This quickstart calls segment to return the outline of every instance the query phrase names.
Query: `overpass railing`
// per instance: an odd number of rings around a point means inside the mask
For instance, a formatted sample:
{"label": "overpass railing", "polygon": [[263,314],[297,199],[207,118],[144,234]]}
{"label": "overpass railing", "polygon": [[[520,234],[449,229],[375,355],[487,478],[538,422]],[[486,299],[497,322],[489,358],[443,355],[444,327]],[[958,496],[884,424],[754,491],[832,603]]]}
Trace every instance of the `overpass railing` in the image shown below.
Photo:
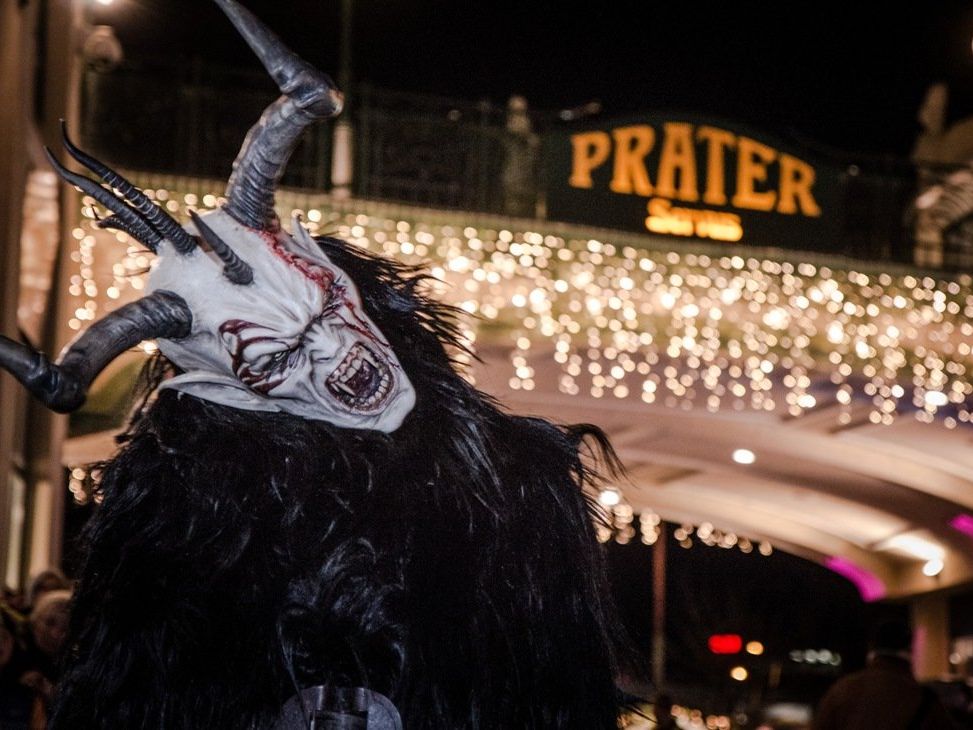
{"label": "overpass railing", "polygon": [[[406,93],[360,85],[351,90],[346,117],[352,121],[354,143],[352,197],[444,209],[545,218],[543,134],[564,123],[556,111],[528,110],[528,129],[511,127],[506,104]],[[106,74],[89,69],[84,80],[83,142],[104,160],[118,167],[226,180],[243,135],[278,91],[264,75],[236,70],[190,65],[180,71],[122,68]],[[843,185],[840,228],[843,250],[853,258],[909,264],[950,271],[970,271],[973,262],[973,171],[952,170],[917,168],[906,160],[890,159],[852,162],[847,159],[832,159],[849,171]],[[292,188],[323,192],[332,190],[333,121],[306,131],[281,183]],[[936,204],[923,207],[922,191],[941,190]]]}

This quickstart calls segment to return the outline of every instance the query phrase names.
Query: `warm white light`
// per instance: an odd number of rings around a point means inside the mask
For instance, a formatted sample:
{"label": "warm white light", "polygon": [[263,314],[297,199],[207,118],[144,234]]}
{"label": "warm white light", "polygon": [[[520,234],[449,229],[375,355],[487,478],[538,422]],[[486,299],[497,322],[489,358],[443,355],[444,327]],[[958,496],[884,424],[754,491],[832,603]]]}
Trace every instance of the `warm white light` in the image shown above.
{"label": "warm white light", "polygon": [[934,577],[940,574],[944,568],[944,562],[940,559],[932,559],[925,563],[922,569],[923,574],[929,577]]}
{"label": "warm white light", "polygon": [[97,3],[106,6],[113,4],[114,0],[96,0]]}
{"label": "warm white light", "polygon": [[930,406],[939,407],[945,406],[948,402],[948,396],[944,393],[940,391],[927,391],[924,397],[926,405]]}
{"label": "warm white light", "polygon": [[618,491],[614,489],[605,489],[600,492],[599,497],[599,501],[602,506],[609,507],[614,506],[619,504],[621,497]]}
{"label": "warm white light", "polygon": [[733,461],[739,464],[747,465],[755,463],[756,457],[752,450],[740,448],[742,449],[736,449],[732,454]]}
{"label": "warm white light", "polygon": [[757,641],[751,641],[747,643],[746,648],[747,653],[754,655],[761,655],[764,650],[762,643]]}
{"label": "warm white light", "polygon": [[904,533],[891,537],[874,546],[879,550],[888,550],[926,561],[929,563],[937,561],[941,562],[945,555],[945,549],[940,545],[916,534]]}
{"label": "warm white light", "polygon": [[730,676],[735,680],[741,682],[746,680],[749,676],[748,672],[743,666],[737,666],[732,668],[730,672]]}

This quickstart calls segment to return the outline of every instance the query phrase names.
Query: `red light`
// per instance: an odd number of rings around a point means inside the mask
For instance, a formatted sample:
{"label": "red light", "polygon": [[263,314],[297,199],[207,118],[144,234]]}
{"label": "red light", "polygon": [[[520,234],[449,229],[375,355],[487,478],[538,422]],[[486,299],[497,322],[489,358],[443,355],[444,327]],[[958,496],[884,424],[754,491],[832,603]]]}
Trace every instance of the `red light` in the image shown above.
{"label": "red light", "polygon": [[740,652],[742,648],[742,640],[741,636],[734,634],[718,634],[709,637],[708,644],[710,651],[715,654],[736,654]]}

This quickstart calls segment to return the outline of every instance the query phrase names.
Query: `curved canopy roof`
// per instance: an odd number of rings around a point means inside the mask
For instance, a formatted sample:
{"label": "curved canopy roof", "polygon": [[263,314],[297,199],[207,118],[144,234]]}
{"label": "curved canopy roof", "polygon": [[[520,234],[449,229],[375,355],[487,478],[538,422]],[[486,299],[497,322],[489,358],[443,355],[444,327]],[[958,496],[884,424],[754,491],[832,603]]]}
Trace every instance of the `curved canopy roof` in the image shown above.
{"label": "curved canopy roof", "polygon": [[[866,408],[855,409],[851,422],[837,426],[834,406],[821,408],[797,418],[753,411],[709,413],[704,409],[683,409],[564,394],[541,387],[533,391],[511,390],[504,377],[509,353],[493,350],[479,371],[479,383],[517,412],[536,414],[567,422],[592,422],[605,428],[629,474],[617,485],[623,499],[635,513],[651,512],[699,531],[689,539],[702,539],[712,528],[756,544],[761,541],[831,567],[854,582],[865,600],[912,595],[973,580],[973,455],[970,433],[901,418],[889,426],[869,423]],[[931,577],[923,574],[924,566],[941,559],[943,572]],[[734,455],[740,448],[752,453],[753,463],[736,463]],[[538,380],[545,380],[545,362],[537,362]]]}

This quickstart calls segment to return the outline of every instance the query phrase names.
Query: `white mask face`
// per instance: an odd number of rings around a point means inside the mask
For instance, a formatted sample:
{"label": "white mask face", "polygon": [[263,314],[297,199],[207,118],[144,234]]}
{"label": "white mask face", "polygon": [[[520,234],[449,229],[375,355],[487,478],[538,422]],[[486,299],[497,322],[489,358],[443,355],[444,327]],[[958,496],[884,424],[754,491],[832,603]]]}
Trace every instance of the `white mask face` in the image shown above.
{"label": "white mask face", "polygon": [[282,230],[272,233],[247,228],[220,209],[200,216],[253,270],[253,283],[246,285],[233,284],[223,276],[223,264],[214,254],[200,248],[184,256],[162,248],[149,281],[150,290],[170,290],[183,298],[193,312],[192,333],[182,340],[159,340],[160,351],[186,372],[163,384],[206,400],[248,410],[281,411],[309,419],[326,421],[341,427],[393,431],[398,428],[415,403],[415,392],[384,336],[364,312],[358,290],[346,273],[332,263],[295,218],[292,235]]}

